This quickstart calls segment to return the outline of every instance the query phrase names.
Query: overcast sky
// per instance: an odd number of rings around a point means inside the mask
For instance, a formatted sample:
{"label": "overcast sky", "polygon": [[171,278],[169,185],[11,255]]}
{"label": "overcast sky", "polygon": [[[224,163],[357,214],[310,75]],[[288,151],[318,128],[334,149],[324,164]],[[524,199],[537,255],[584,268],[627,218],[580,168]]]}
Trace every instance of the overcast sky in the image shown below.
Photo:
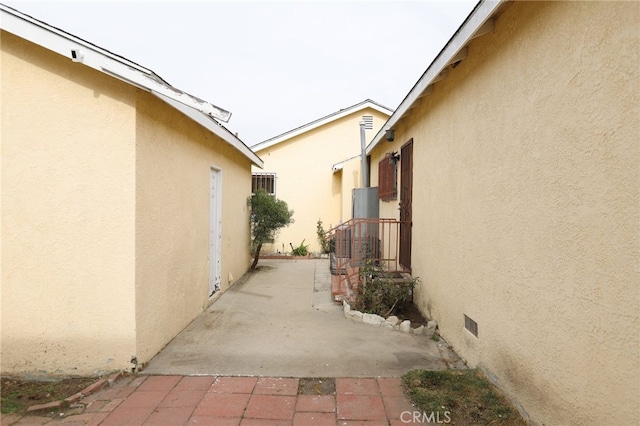
{"label": "overcast sky", "polygon": [[369,98],[392,109],[396,108],[473,8],[477,1],[212,1],[27,1],[0,0],[4,4],[86,40],[152,70],[173,86],[231,112],[231,120],[224,125],[250,146],[331,113]]}

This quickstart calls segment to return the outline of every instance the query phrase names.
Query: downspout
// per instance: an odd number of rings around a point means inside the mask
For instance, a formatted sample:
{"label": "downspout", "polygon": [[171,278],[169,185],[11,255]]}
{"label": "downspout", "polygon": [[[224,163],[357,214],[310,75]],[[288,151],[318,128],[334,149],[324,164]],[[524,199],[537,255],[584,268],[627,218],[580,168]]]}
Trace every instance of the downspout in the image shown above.
{"label": "downspout", "polygon": [[361,154],[362,185],[363,189],[369,187],[369,174],[367,160],[366,150],[365,131],[365,127],[366,125],[363,119],[359,124],[360,130]]}

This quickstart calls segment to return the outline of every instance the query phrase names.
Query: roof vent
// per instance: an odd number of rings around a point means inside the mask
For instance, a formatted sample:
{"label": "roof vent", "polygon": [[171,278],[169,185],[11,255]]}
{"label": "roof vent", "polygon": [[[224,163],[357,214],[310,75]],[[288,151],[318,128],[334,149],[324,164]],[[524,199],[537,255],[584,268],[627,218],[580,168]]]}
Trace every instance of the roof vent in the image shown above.
{"label": "roof vent", "polygon": [[362,118],[360,124],[365,126],[363,127],[368,130],[374,129],[373,128],[373,116],[362,116]]}

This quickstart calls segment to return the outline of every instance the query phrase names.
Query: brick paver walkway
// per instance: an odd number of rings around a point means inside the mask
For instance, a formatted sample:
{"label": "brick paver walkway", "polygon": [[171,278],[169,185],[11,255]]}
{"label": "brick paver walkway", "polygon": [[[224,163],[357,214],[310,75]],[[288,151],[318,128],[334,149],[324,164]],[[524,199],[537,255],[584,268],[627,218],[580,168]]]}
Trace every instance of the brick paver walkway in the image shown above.
{"label": "brick paver walkway", "polygon": [[309,392],[296,378],[243,377],[186,376],[150,376],[146,377],[124,377],[111,386],[85,398],[63,418],[53,419],[49,417],[29,416],[22,417],[2,416],[2,425],[64,424],[68,426],[83,425],[121,426],[126,425],[213,425],[217,426],[236,425],[246,426],[253,425],[265,426],[276,425],[298,426],[333,425],[360,425],[364,426],[391,425],[406,425],[411,416],[406,413],[414,410],[404,395],[399,378],[335,378],[335,388]]}

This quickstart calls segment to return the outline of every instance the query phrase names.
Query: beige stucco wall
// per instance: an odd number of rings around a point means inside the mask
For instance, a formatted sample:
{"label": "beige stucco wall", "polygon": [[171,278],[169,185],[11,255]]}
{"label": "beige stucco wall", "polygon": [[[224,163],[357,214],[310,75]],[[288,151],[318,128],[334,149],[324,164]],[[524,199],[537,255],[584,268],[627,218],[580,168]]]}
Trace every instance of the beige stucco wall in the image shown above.
{"label": "beige stucco wall", "polygon": [[1,374],[52,375],[89,375],[128,367],[129,358],[135,351],[134,270],[134,220],[135,198],[134,152],[135,122],[134,99],[128,86],[8,34],[1,32],[1,98],[2,194],[1,359]]}
{"label": "beige stucco wall", "polygon": [[108,371],[129,369],[132,355],[144,364],[209,304],[209,184],[211,166],[220,168],[222,191],[221,287],[223,291],[246,272],[249,262],[249,226],[247,198],[250,194],[250,159],[154,96],[2,32],[2,163],[2,270],[2,302],[1,364],[2,374],[42,376],[61,375],[97,375]]}
{"label": "beige stucco wall", "polygon": [[[639,30],[640,4],[633,2],[515,2],[496,20],[495,31],[471,42],[468,58],[455,68],[396,130],[395,151],[410,138],[414,138],[413,274],[422,280],[417,294],[421,308],[438,321],[442,335],[471,366],[480,366],[539,424],[640,424],[639,289],[640,93]],[[464,313],[479,323],[478,339],[464,329]],[[391,145],[382,145],[374,150],[372,164],[376,164]],[[397,211],[397,203],[381,203],[381,216]]]}
{"label": "beige stucco wall", "polygon": [[[317,220],[321,219],[325,230],[340,223],[341,219],[346,220],[350,219],[351,194],[343,194],[343,184],[347,188],[352,180],[353,169],[349,167],[341,173],[333,174],[331,166],[360,154],[360,136],[359,121],[364,114],[374,116],[373,130],[366,130],[366,140],[370,140],[388,117],[384,114],[370,108],[366,108],[272,146],[256,152],[264,162],[264,169],[255,171],[277,173],[276,188],[276,197],[285,201],[294,212],[294,223],[280,231],[276,243],[265,249],[289,253],[291,249],[289,242],[296,248],[304,239],[310,251],[320,251],[316,233]],[[341,217],[344,210],[344,199],[348,201],[348,217]]]}
{"label": "beige stucco wall", "polygon": [[222,247],[221,286],[223,291],[229,287],[231,278],[236,280],[246,272],[250,261],[249,250],[249,221],[247,201],[251,191],[250,161],[231,146],[156,98],[146,93],[141,93],[138,99],[137,132],[138,149],[136,165],[137,196],[136,213],[136,311],[138,360],[145,363],[201,312],[208,305],[209,271],[209,194],[210,170],[212,166],[220,168],[222,179]]}
{"label": "beige stucco wall", "polygon": [[[342,170],[339,175],[340,181],[340,193],[339,193],[341,209],[340,222],[348,221],[352,216],[352,211],[353,189],[362,187],[362,182],[361,171],[362,165],[361,156],[342,162]],[[377,186],[377,181],[375,182],[370,182],[370,186]],[[337,222],[332,225],[337,225]]]}

